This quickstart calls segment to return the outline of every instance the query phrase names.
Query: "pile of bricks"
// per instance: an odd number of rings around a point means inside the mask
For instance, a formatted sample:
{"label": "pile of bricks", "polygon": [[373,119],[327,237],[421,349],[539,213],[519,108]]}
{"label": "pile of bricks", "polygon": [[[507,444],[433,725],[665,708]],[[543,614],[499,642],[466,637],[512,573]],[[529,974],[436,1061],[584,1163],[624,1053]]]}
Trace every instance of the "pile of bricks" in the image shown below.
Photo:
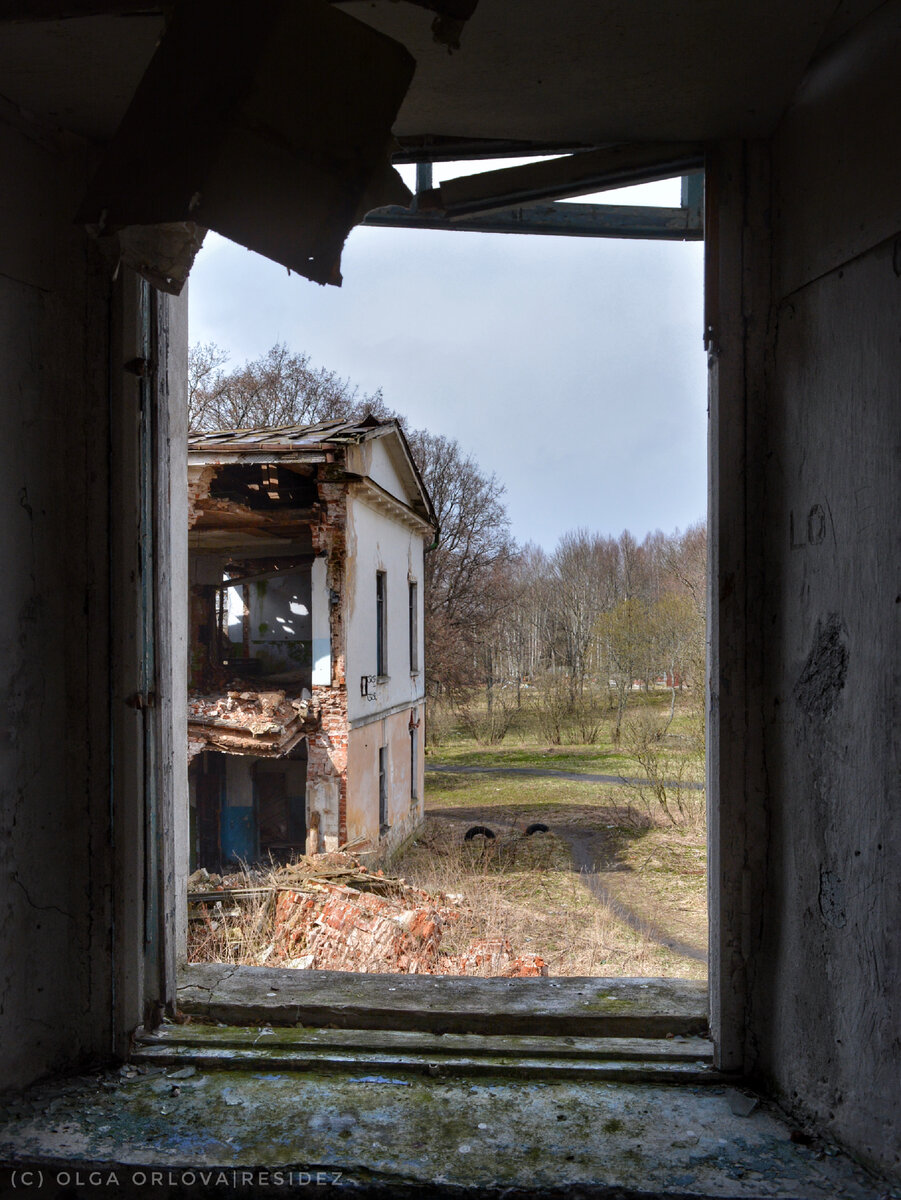
{"label": "pile of bricks", "polygon": [[508,939],[479,939],[464,954],[450,955],[439,950],[444,930],[461,916],[462,909],[443,897],[437,898],[407,886],[395,894],[381,895],[336,883],[312,880],[301,889],[280,891],[276,905],[273,952],[267,959],[268,964],[297,968],[364,972],[516,977],[548,975],[546,963],[536,954],[516,955]]}
{"label": "pile of bricks", "polygon": [[276,907],[274,942],[276,957],[283,966],[378,973],[434,973],[438,963],[438,949],[444,924],[454,916],[433,906],[405,907],[398,900],[331,883],[312,883],[303,891],[280,892]]}
{"label": "pile of bricks", "polygon": [[445,956],[445,962],[441,969],[441,974],[468,975],[498,977],[546,977],[548,973],[547,963],[537,954],[515,954],[508,938],[499,939],[481,939],[474,941],[464,954],[453,956]]}

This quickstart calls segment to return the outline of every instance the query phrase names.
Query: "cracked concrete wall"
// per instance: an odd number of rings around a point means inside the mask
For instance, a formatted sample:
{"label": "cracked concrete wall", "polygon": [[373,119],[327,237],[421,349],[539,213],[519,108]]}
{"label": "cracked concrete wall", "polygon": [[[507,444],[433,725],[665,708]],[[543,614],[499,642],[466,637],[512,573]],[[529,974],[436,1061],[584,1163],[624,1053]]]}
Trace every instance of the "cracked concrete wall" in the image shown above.
{"label": "cracked concrete wall", "polygon": [[109,272],[85,234],[72,223],[88,165],[79,145],[34,128],[0,123],[3,169],[16,183],[15,211],[0,222],[0,390],[4,435],[0,440],[3,584],[0,593],[0,705],[4,716],[0,773],[0,1079],[7,1085],[18,1084],[111,1047],[110,996],[111,854],[108,833],[108,582],[107,549]]}
{"label": "cracked concrete wall", "polygon": [[898,737],[899,510],[897,456],[901,435],[901,137],[896,66],[901,50],[901,4],[891,2],[851,32],[814,67],[774,140],[774,302],[771,314],[765,515],[762,708],[768,820],[764,894],[751,917],[758,941],[749,985],[748,1061],[800,1115],[812,1118],[863,1158],[893,1172],[901,1168],[898,1081],[901,1076],[901,963],[898,867],[901,855]]}

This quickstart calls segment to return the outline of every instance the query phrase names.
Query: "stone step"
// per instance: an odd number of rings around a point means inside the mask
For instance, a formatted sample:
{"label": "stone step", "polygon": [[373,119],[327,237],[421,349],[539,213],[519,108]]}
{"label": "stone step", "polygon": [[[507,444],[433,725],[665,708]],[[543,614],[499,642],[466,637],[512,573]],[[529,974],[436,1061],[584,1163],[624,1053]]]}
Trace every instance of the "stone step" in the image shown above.
{"label": "stone step", "polygon": [[677,1036],[659,1039],[556,1036],[552,1037],[510,1035],[442,1034],[410,1030],[312,1028],[306,1027],[205,1025],[193,1021],[182,1025],[166,1022],[154,1031],[140,1033],[139,1044],[143,1046],[189,1047],[198,1044],[245,1049],[265,1042],[267,1047],[315,1048],[477,1055],[526,1055],[532,1058],[577,1055],[581,1058],[617,1059],[677,1062],[712,1061],[712,1044],[708,1038]]}
{"label": "stone step", "polygon": [[180,1011],[203,1022],[237,1025],[310,1026],[356,1029],[412,1030],[437,1033],[555,1036],[665,1038],[669,1036],[704,1036],[707,1032],[707,987],[702,981],[668,979],[522,978],[512,979],[406,975],[363,975],[345,972],[296,970],[262,967],[239,967],[223,964],[191,964],[183,971],[177,999]]}
{"label": "stone step", "polygon": [[403,1034],[393,1031],[311,1031],[264,1029],[224,1030],[189,1027],[170,1033],[169,1029],[139,1038],[131,1058],[132,1063],[150,1067],[274,1071],[344,1071],[358,1075],[375,1072],[404,1073],[436,1077],[444,1075],[540,1080],[560,1079],[692,1084],[724,1083],[724,1077],[712,1067],[712,1047],[702,1039],[687,1039],[682,1043],[636,1039],[617,1045],[617,1039],[533,1038]]}

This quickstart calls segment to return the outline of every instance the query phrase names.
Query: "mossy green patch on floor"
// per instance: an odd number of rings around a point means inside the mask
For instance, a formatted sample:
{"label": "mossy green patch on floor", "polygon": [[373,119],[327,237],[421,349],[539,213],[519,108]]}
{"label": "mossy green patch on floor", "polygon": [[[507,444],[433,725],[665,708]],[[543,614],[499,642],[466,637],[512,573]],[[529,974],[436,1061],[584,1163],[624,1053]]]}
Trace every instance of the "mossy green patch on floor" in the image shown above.
{"label": "mossy green patch on floor", "polygon": [[361,1068],[359,1075],[336,1077],[311,1072],[165,1071],[101,1075],[37,1088],[6,1107],[0,1118],[0,1155],[7,1164],[50,1163],[54,1172],[77,1170],[79,1162],[120,1170],[126,1189],[135,1172],[157,1168],[183,1171],[257,1169],[330,1174],[347,1189],[366,1185],[389,1197],[413,1188],[471,1190],[605,1188],[625,1198],[642,1195],[821,1200],[841,1195],[846,1200],[872,1200],[875,1182],[846,1157],[791,1142],[788,1127],[763,1105],[745,1119],[732,1114],[726,1088],[697,1089],[639,1083],[535,1083],[495,1079],[430,1078],[403,1072],[373,1073]]}

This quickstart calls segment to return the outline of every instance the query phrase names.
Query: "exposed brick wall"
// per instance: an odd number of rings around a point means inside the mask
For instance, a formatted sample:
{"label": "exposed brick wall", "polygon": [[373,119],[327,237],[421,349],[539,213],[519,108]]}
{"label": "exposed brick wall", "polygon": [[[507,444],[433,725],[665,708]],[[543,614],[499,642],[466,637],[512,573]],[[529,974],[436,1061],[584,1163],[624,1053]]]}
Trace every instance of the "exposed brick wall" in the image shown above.
{"label": "exposed brick wall", "polygon": [[347,506],[347,486],[343,478],[343,462],[320,467],[316,481],[321,514],[312,531],[314,553],[327,555],[327,586],[341,597],[341,602],[330,606],[331,668],[332,686],[315,685],[313,689],[314,702],[320,710],[320,730],[308,738],[308,780],[329,774],[337,776],[339,781],[339,843],[347,840],[346,804],[347,790],[347,746],[348,742],[344,604]]}
{"label": "exposed brick wall", "polygon": [[199,514],[199,505],[202,500],[209,498],[211,486],[218,468],[213,464],[201,466],[188,466],[188,529],[193,528]]}

